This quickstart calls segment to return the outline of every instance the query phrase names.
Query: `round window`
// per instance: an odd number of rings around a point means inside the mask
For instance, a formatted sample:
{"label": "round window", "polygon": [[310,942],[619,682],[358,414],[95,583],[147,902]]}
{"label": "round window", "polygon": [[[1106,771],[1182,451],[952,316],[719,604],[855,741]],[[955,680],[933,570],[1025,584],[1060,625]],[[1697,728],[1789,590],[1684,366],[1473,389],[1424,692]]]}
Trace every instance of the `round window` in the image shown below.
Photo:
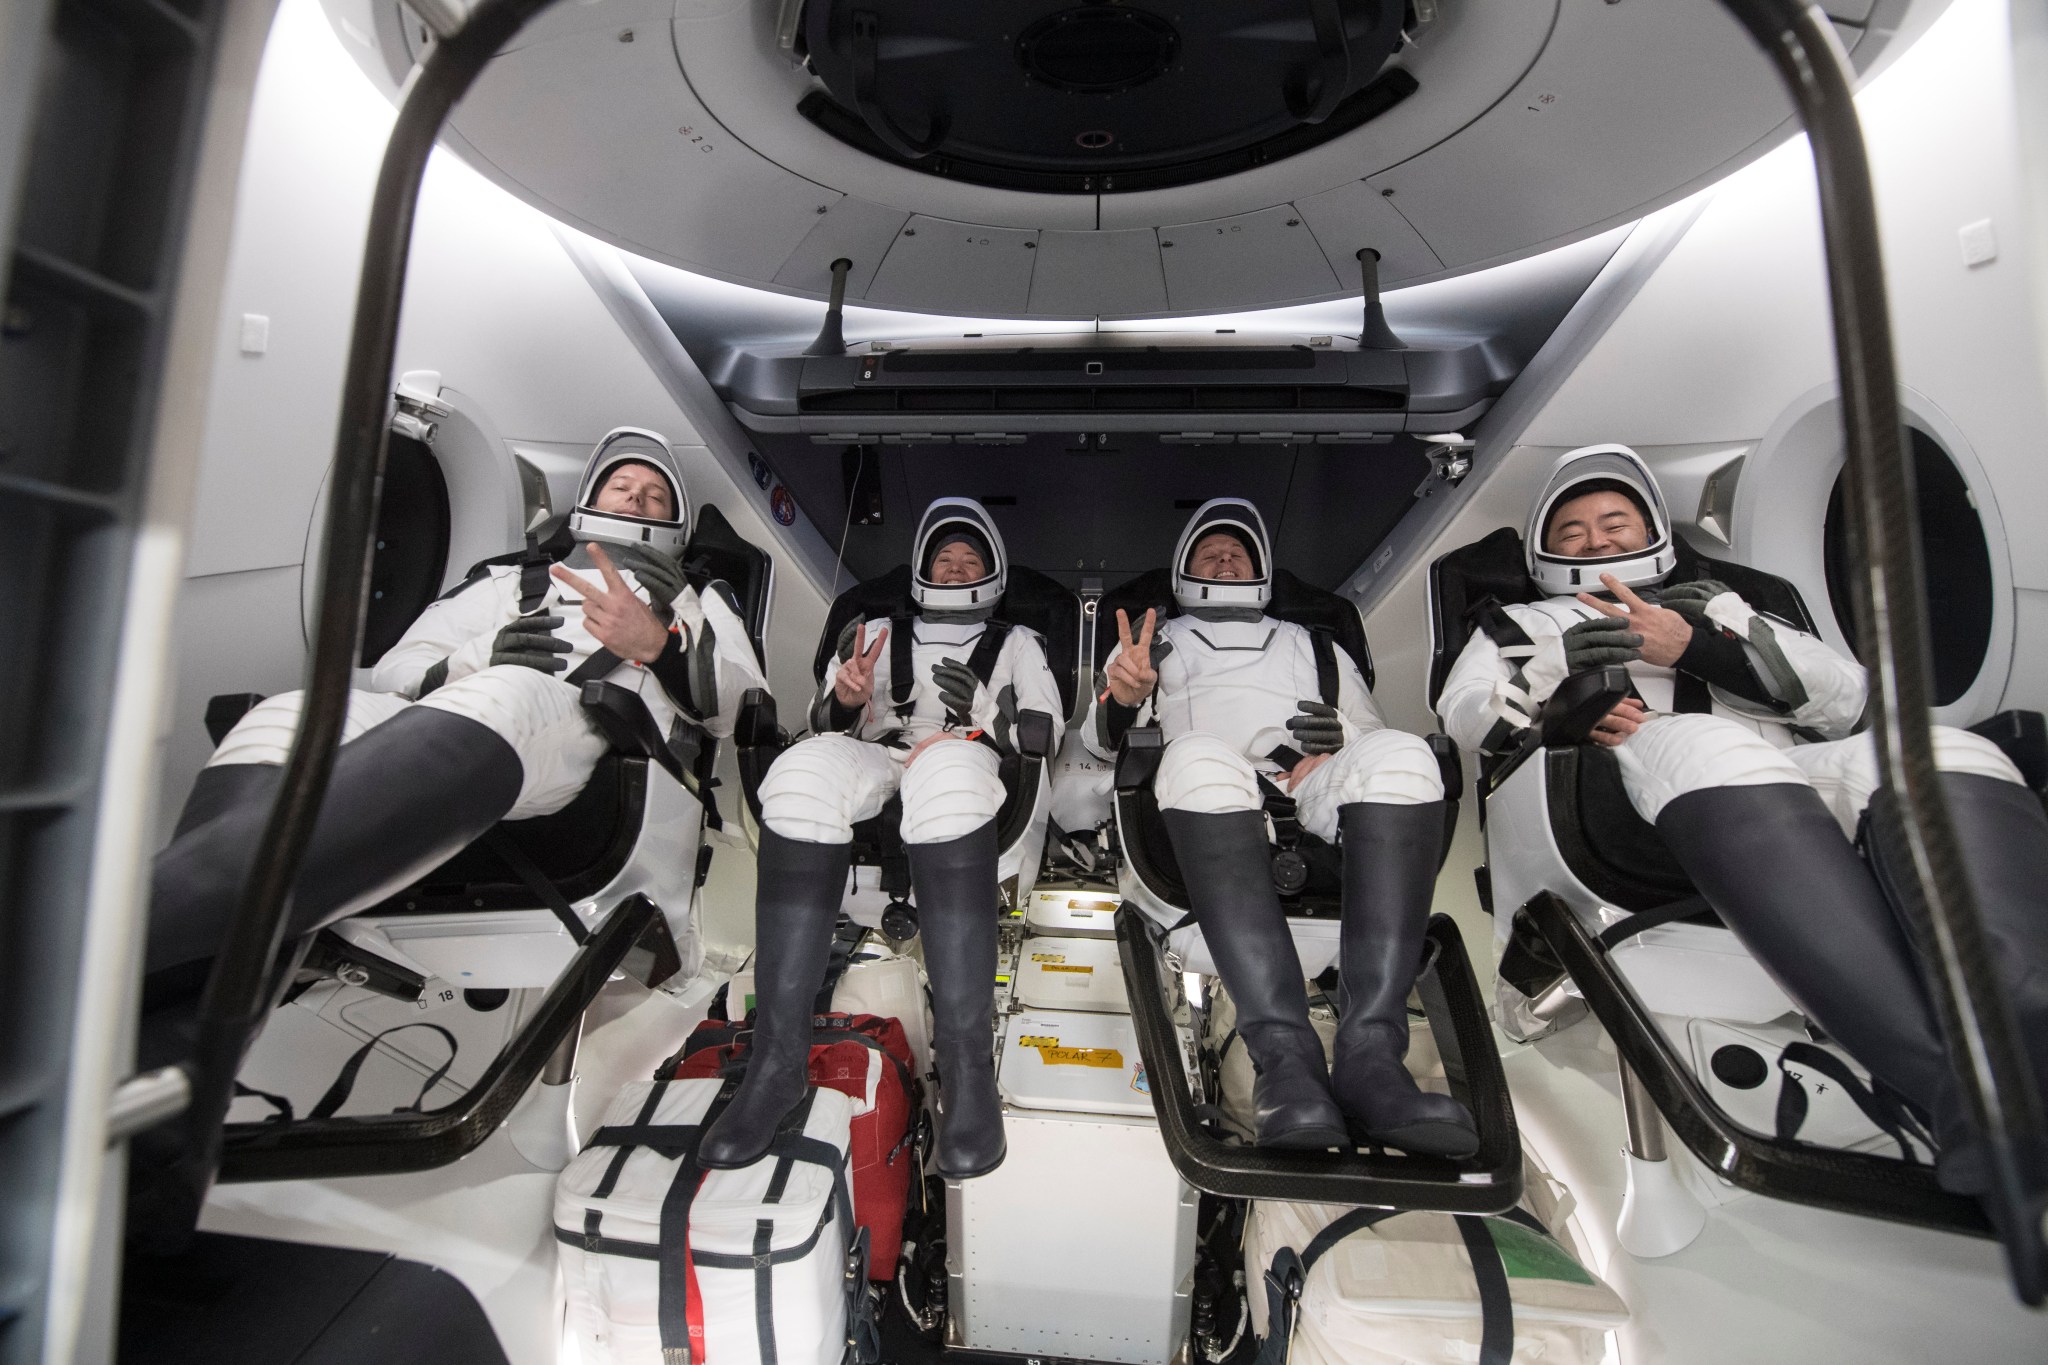
{"label": "round window", "polygon": [[[1984,661],[1991,637],[1994,605],[1990,556],[1982,525],[1963,474],[1940,444],[1923,430],[1907,427],[1917,490],[1921,550],[1927,587],[1927,617],[1932,647],[1936,705],[1948,705],[1968,691]],[[1833,612],[1852,648],[1857,646],[1851,589],[1845,486],[1846,470],[1837,478],[1827,508],[1824,533],[1826,579]]]}

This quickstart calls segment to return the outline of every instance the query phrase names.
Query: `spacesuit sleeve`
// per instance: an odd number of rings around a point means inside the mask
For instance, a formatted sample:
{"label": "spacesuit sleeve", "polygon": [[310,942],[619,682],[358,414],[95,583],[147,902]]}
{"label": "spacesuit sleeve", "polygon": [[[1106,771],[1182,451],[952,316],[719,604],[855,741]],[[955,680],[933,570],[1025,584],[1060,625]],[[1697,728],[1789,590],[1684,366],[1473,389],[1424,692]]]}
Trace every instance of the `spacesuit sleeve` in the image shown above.
{"label": "spacesuit sleeve", "polygon": [[1565,676],[1561,634],[1555,622],[1541,612],[1508,612],[1530,637],[1528,657],[1511,660],[1485,631],[1474,630],[1437,699],[1437,712],[1445,732],[1465,750],[1476,753],[1501,751],[1513,736],[1532,725],[1541,706]]}
{"label": "spacesuit sleeve", "polygon": [[1338,648],[1336,654],[1339,676],[1337,707],[1344,721],[1347,741],[1353,737],[1352,732],[1363,734],[1385,728],[1385,722],[1378,712],[1362,673],[1348,652]]}
{"label": "spacesuit sleeve", "polygon": [[1759,614],[1733,591],[1720,594],[1705,604],[1706,619],[1739,642],[1755,683],[1752,689],[1768,699],[1759,700],[1715,687],[1715,699],[1732,710],[1810,728],[1829,739],[1848,737],[1862,716],[1867,698],[1867,679],[1862,666],[1842,656],[1825,642],[1781,620]]}
{"label": "spacesuit sleeve", "polygon": [[499,590],[498,575],[494,571],[474,580],[457,591],[430,604],[389,651],[379,659],[371,674],[370,689],[416,697],[428,671],[445,660],[447,681],[487,668],[496,633],[517,616],[516,603],[508,603]]}
{"label": "spacesuit sleeve", "polygon": [[656,669],[656,676],[679,709],[700,720],[708,731],[719,738],[731,736],[744,693],[751,688],[767,689],[764,673],[747,629],[722,592],[715,585],[703,594],[686,586],[672,604],[680,644],[674,664]]}
{"label": "spacesuit sleeve", "polygon": [[993,679],[999,696],[1005,686],[1015,688],[1017,712],[1038,711],[1051,717],[1057,729],[1064,729],[1065,711],[1042,640],[1035,632],[1022,628],[1014,628],[1005,646],[1007,678],[1002,667],[997,670]]}

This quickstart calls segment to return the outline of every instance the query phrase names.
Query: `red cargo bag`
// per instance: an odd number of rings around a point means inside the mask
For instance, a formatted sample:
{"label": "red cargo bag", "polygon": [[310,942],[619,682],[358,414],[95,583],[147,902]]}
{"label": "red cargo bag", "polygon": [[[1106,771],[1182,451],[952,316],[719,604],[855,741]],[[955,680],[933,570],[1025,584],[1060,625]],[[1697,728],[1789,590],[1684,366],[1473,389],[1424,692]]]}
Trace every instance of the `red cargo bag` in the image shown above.
{"label": "red cargo bag", "polygon": [[[856,1102],[847,1162],[857,1223],[869,1231],[871,1279],[887,1281],[895,1278],[907,1204],[917,1162],[912,1125],[919,1111],[908,1037],[899,1020],[867,1014],[815,1014],[808,1074],[813,1085],[840,1090]],[[736,1077],[745,1072],[752,1026],[752,1014],[742,1023],[708,1019],[691,1033],[680,1056],[663,1067],[672,1079]]]}

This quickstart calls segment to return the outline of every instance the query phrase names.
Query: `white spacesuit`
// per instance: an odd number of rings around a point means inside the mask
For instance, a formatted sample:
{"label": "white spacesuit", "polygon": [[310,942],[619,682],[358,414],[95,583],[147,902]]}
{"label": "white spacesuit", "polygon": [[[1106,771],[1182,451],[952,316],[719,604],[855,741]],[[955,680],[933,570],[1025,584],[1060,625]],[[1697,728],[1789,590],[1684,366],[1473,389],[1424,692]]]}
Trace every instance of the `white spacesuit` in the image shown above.
{"label": "white spacesuit", "polygon": [[992,1001],[998,914],[996,818],[1005,797],[998,755],[1016,752],[1019,724],[1029,712],[1056,719],[1064,709],[1039,636],[993,618],[1008,582],[1002,536],[980,503],[950,497],[931,504],[917,530],[911,580],[915,611],[847,625],[810,716],[815,733],[779,755],[763,780],[756,913],[756,1022],[746,1079],[732,1103],[704,1136],[699,1158],[711,1168],[746,1165],[764,1151],[779,1120],[804,1094],[810,1016],[847,879],[854,823],[878,816],[897,793],[933,1001],[934,1057],[942,1088],[936,1165],[947,1178],[966,1178],[992,1171],[1006,1152],[991,1059]]}
{"label": "white spacesuit", "polygon": [[[684,581],[679,560],[690,526],[686,494],[674,456],[660,436],[624,427],[606,436],[587,463],[569,530],[580,544],[568,562],[584,571],[550,578],[545,560],[485,567],[425,611],[371,673],[376,691],[351,692],[342,743],[293,903],[291,933],[300,933],[375,903],[453,854],[501,819],[549,814],[573,801],[608,746],[580,706],[580,684],[601,679],[636,692],[664,736],[678,723],[729,736],[742,693],[766,685],[745,626],[717,587],[700,594]],[[223,929],[298,724],[303,694],[291,691],[257,704],[224,739],[194,785],[171,844],[157,856],[148,959],[152,970],[211,955]],[[667,630],[650,662],[619,658],[591,632],[607,608],[613,617],[636,611],[643,631]],[[582,543],[605,543],[620,565],[606,581]],[[585,602],[592,587],[603,602]]]}
{"label": "white spacesuit", "polygon": [[[1630,804],[1653,825],[1706,899],[1811,1016],[1883,1081],[1931,1116],[1945,1148],[1969,1147],[1969,1136],[1913,958],[1875,879],[1849,843],[1879,782],[1872,740],[1854,732],[1866,704],[1865,672],[1816,637],[1758,612],[1738,594],[1711,580],[1673,581],[1678,557],[1661,491],[1647,466],[1625,446],[1604,444],[1563,455],[1531,512],[1523,543],[1529,577],[1546,598],[1477,612],[1476,629],[1448,677],[1437,704],[1445,730],[1468,750],[1498,752],[1513,748],[1546,699],[1575,671],[1609,665],[1625,666],[1636,693],[1591,738],[1612,746]],[[1939,725],[1933,731],[1937,763],[1993,939],[2009,963],[2048,963],[2048,917],[2039,912],[2048,879],[2048,822],[2011,761],[1989,739]],[[2013,994],[2025,1032],[2048,1043],[2048,992],[2028,967]],[[1943,1173],[1961,1188],[1975,1179],[1950,1160]],[[1679,656],[1659,664],[1643,656],[1660,645]]]}
{"label": "white spacesuit", "polygon": [[[1177,544],[1171,579],[1180,614],[1156,625],[1123,622],[1083,739],[1098,755],[1111,756],[1125,731],[1148,708],[1168,741],[1153,786],[1202,934],[1238,1009],[1238,1028],[1258,1065],[1258,1140],[1269,1145],[1323,1147],[1355,1138],[1421,1152],[1464,1156],[1477,1148],[1471,1119],[1455,1101],[1419,1091],[1401,1063],[1408,1042],[1404,1003],[1417,970],[1443,832],[1443,786],[1434,756],[1419,737],[1384,727],[1356,663],[1326,637],[1267,615],[1273,572],[1269,537],[1256,507],[1241,499],[1216,499],[1196,511]],[[1290,937],[1270,875],[1260,779],[1286,773],[1302,829],[1344,849],[1342,1012],[1333,1071],[1326,1077]]]}

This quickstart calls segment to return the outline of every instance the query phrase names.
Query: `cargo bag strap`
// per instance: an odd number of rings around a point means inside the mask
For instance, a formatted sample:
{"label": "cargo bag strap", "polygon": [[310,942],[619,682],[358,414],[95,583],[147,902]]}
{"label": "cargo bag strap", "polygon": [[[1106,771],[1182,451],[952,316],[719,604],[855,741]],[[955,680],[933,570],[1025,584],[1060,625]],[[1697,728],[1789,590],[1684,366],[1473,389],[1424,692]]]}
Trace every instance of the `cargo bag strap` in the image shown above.
{"label": "cargo bag strap", "polygon": [[[1361,1208],[1353,1210],[1321,1229],[1300,1253],[1285,1246],[1275,1254],[1265,1276],[1268,1311],[1268,1334],[1252,1365],[1285,1365],[1299,1304],[1310,1270],[1329,1250],[1349,1236],[1398,1215],[1402,1210]],[[1511,1365],[1514,1347],[1512,1303],[1504,1264],[1483,1216],[1453,1214],[1472,1264],[1480,1301],[1482,1325],[1478,1365]],[[1506,1216],[1542,1232],[1542,1223],[1516,1208]]]}
{"label": "cargo bag strap", "polygon": [[332,1084],[307,1113],[307,1119],[323,1119],[331,1117],[348,1101],[362,1067],[379,1043],[388,1035],[410,1028],[427,1028],[437,1033],[449,1044],[448,1058],[429,1075],[413,1102],[391,1112],[398,1113],[421,1113],[427,1094],[449,1073],[460,1046],[455,1036],[443,1026],[423,1021],[414,1021],[382,1030],[363,1043],[346,1061]]}
{"label": "cargo bag strap", "polygon": [[1794,1041],[1785,1046],[1778,1059],[1781,1083],[1775,1118],[1776,1136],[1782,1140],[1795,1139],[1808,1114],[1809,1098],[1800,1078],[1791,1068],[1806,1067],[1837,1083],[1870,1121],[1898,1145],[1902,1160],[1908,1164],[1920,1164],[1908,1136],[1934,1151],[1935,1143],[1925,1127],[1896,1093],[1880,1081],[1866,1086],[1837,1055],[1810,1043]]}

